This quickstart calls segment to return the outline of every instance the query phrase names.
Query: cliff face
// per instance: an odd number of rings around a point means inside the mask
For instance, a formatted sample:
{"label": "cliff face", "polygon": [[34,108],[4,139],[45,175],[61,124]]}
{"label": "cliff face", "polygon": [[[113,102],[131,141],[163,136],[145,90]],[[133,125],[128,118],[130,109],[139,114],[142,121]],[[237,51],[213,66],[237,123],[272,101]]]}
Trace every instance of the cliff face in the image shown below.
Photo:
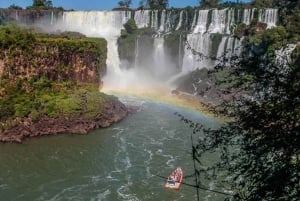
{"label": "cliff face", "polygon": [[29,46],[22,49],[19,47],[10,48],[9,50],[5,49],[2,50],[2,58],[0,58],[0,79],[6,79],[13,80],[36,77],[35,78],[45,77],[50,80],[55,81],[67,81],[65,80],[92,83],[99,83],[99,76],[105,72],[106,45],[106,41],[102,39],[76,39],[76,41],[72,39],[58,38],[39,38]]}
{"label": "cliff face", "polygon": [[99,92],[100,76],[104,75],[106,67],[107,42],[103,39],[87,38],[74,33],[66,33],[62,35],[48,35],[36,34],[13,26],[0,27],[0,142],[19,142],[28,137],[57,134],[78,133],[84,134],[94,129],[108,126],[123,119],[128,113],[127,107],[114,97],[109,96]]}

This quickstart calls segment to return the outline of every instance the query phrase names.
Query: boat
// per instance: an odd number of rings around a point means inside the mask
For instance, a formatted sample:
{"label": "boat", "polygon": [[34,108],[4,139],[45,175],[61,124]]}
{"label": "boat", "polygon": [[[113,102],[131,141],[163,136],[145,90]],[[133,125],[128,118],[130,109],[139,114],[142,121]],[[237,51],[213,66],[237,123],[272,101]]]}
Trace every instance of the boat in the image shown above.
{"label": "boat", "polygon": [[178,167],[168,176],[167,181],[164,186],[166,188],[179,190],[181,186],[183,178],[183,170],[179,167]]}

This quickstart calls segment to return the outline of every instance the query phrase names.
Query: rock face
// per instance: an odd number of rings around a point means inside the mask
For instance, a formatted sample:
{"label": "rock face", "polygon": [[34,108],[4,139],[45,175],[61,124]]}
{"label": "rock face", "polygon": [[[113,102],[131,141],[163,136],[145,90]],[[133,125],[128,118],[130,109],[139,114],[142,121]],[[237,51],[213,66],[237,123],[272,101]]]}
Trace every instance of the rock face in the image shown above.
{"label": "rock face", "polygon": [[103,39],[87,38],[84,37],[74,38],[68,36],[46,35],[36,34],[14,27],[4,27],[0,29],[0,142],[20,142],[29,137],[62,134],[85,134],[94,129],[106,127],[121,120],[129,114],[128,108],[116,98],[99,92],[99,85],[106,69],[107,42]]}
{"label": "rock face", "polygon": [[[30,47],[25,50],[18,49],[18,48],[7,50],[3,50],[3,56],[0,60],[0,79],[4,76],[10,80],[37,77],[45,77],[50,80],[57,81],[62,81],[66,80],[93,83],[99,83],[100,74],[104,74],[105,70],[106,46],[106,41],[99,39],[95,44],[85,39],[71,40],[62,38],[60,39],[39,39]],[[99,52],[92,51],[87,47],[93,45],[99,48]]]}

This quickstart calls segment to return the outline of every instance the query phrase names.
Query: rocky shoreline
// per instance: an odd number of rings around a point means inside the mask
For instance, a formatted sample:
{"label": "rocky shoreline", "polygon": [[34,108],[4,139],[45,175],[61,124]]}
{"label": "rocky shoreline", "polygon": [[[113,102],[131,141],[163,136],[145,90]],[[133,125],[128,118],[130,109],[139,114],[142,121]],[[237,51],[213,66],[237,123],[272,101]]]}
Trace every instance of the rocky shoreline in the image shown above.
{"label": "rocky shoreline", "polygon": [[30,117],[23,118],[18,120],[19,124],[13,128],[0,132],[0,142],[5,143],[22,143],[25,139],[33,137],[52,135],[67,134],[87,134],[92,131],[99,128],[104,128],[109,126],[120,121],[130,114],[134,113],[137,109],[131,106],[126,106],[117,99],[110,99],[105,102],[102,110],[97,115],[92,118],[85,118],[81,116],[67,116],[55,118],[48,117],[42,114],[37,121],[34,123]]}

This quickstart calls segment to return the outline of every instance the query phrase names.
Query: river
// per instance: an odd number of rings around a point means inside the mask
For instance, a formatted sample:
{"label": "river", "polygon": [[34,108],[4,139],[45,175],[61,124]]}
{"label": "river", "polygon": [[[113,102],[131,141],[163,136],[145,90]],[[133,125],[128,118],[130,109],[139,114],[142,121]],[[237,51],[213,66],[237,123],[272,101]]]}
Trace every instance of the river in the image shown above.
{"label": "river", "polygon": [[[187,109],[162,103],[139,99],[126,99],[125,102],[139,106],[140,110],[122,121],[106,129],[99,129],[87,135],[65,135],[35,138],[28,140],[21,144],[0,144],[0,201],[42,201],[46,200],[57,201],[74,200],[78,201],[82,200],[98,201],[102,200],[113,201],[139,201],[189,201],[196,200],[196,190],[192,187],[183,185],[179,191],[163,189],[165,180],[155,175],[167,176],[177,165],[183,168],[185,175],[193,174],[193,163],[191,155],[191,143],[190,138],[191,130],[173,112],[178,112],[191,119],[202,123],[210,127],[215,127],[218,123],[211,118]],[[206,191],[200,191],[201,200],[221,200],[225,197]],[[193,184],[193,177],[183,180],[187,183]],[[214,189],[213,184],[208,182],[207,187]],[[207,160],[214,160],[212,157]]]}

